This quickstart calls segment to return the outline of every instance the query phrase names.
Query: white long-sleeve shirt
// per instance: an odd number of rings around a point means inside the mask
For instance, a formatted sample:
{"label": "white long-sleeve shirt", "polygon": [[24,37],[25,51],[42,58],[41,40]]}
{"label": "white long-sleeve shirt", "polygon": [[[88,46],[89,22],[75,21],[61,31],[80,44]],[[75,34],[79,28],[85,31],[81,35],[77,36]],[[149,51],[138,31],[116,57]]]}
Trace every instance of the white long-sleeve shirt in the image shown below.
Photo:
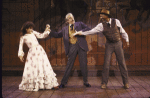
{"label": "white long-sleeve shirt", "polygon": [[[82,32],[82,35],[88,35],[98,33],[102,33],[104,29],[103,28],[103,24],[101,23],[100,22],[97,26],[92,29],[88,31]],[[119,20],[118,19],[114,19],[116,20],[116,24],[119,28],[120,26],[120,32],[122,36],[122,38],[123,38],[127,41],[125,42],[129,42],[129,38],[127,33],[126,32],[123,28]],[[112,21],[111,17],[108,23],[112,24],[111,23],[111,19]]]}

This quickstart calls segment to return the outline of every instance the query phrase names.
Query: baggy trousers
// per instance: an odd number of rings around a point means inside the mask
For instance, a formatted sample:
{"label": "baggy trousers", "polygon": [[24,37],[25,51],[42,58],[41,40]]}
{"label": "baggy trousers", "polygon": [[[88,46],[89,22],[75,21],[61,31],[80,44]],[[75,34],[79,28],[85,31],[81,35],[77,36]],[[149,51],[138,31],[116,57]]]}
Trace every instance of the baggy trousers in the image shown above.
{"label": "baggy trousers", "polygon": [[69,49],[68,59],[66,68],[65,73],[61,81],[61,85],[62,84],[66,85],[68,81],[68,79],[70,75],[72,69],[77,55],[78,54],[80,66],[81,71],[83,78],[84,83],[85,83],[89,82],[87,80],[87,51],[83,50],[79,45],[77,41],[76,44],[70,44]]}
{"label": "baggy trousers", "polygon": [[128,82],[128,73],[125,61],[124,54],[122,46],[122,41],[117,41],[119,42],[112,43],[106,42],[105,47],[105,51],[104,62],[102,74],[102,84],[106,84],[107,86],[109,76],[109,72],[111,57],[113,52],[115,53],[117,61],[118,61],[118,63],[121,74],[123,82],[123,84],[129,83]]}

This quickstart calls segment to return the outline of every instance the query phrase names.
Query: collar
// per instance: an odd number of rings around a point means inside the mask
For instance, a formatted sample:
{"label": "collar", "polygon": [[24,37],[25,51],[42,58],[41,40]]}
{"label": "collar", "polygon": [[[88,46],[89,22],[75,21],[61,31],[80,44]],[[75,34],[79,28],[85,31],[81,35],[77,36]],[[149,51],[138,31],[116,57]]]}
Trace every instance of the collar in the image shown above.
{"label": "collar", "polygon": [[111,17],[108,23],[107,21],[107,23],[111,24]]}
{"label": "collar", "polygon": [[[75,21],[74,19],[73,25],[75,25]],[[72,24],[69,24],[70,27]]]}
{"label": "collar", "polygon": [[69,26],[73,25],[75,24],[69,24]]}

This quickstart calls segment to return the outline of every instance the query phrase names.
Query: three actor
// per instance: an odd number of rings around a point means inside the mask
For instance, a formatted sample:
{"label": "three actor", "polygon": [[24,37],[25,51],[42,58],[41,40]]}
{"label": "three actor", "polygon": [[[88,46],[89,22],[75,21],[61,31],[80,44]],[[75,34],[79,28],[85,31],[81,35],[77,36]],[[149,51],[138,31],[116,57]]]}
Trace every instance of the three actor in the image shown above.
{"label": "three actor", "polygon": [[[43,68],[42,66],[44,66],[44,70],[40,73],[44,74],[45,74],[46,71],[47,80],[53,78],[54,80],[52,85],[52,83],[47,87],[45,88],[49,89],[53,88],[57,88],[58,85],[55,73],[53,71],[45,53],[43,49],[39,44],[37,41],[36,37],[39,38],[44,38],[48,35],[52,37],[59,38],[63,37],[65,52],[68,58],[67,64],[64,76],[63,77],[59,86],[59,88],[63,88],[65,87],[67,83],[77,55],[79,56],[79,60],[81,72],[83,77],[83,85],[87,87],[91,87],[91,86],[88,82],[87,75],[88,71],[87,70],[87,53],[88,49],[87,42],[84,35],[88,35],[97,33],[101,33],[105,36],[107,41],[105,45],[105,52],[103,69],[102,74],[102,79],[101,88],[103,89],[107,87],[108,80],[109,76],[109,70],[111,58],[112,53],[114,52],[116,56],[119,66],[124,86],[125,90],[129,88],[128,79],[128,73],[126,65],[123,51],[122,42],[120,36],[121,35],[126,41],[127,46],[129,47],[129,39],[128,35],[124,29],[123,28],[119,20],[117,19],[111,18],[110,13],[110,11],[106,9],[102,9],[100,15],[101,22],[97,26],[90,30],[90,28],[82,22],[75,22],[74,16],[70,13],[67,14],[65,20],[66,18],[66,21],[67,25],[61,30],[57,32],[51,31],[49,28],[49,24],[45,31],[45,33],[41,34],[37,32],[33,31],[33,26],[29,24],[30,25],[26,27],[24,32],[25,32],[23,37],[21,37],[20,42],[19,50],[18,52],[18,56],[22,62],[23,60],[23,56],[24,54],[22,50],[23,44],[24,42],[28,45],[30,50],[29,51],[29,55],[31,51],[31,55],[30,58],[28,55],[27,59],[26,64],[27,68],[25,68],[25,72],[27,72],[26,74],[24,73],[22,82],[19,86],[19,90],[20,89],[31,91],[39,91],[37,90],[42,89],[45,87],[42,85],[38,84],[37,78],[38,78],[34,73],[34,71],[38,70],[40,72],[40,70],[35,68],[39,67]],[[26,81],[26,77],[27,79],[29,78],[30,80],[30,74],[34,74],[32,75],[34,76],[33,81],[35,81],[36,86],[35,88],[33,83],[29,88],[25,85]],[[38,60],[42,61],[40,63],[36,63],[36,61],[40,61]],[[40,51],[44,54],[44,57],[42,55]],[[53,74],[49,77],[48,74]],[[31,62],[34,60],[35,64]],[[39,78],[41,77],[45,77],[43,76],[39,76]],[[33,54],[32,49],[34,49]],[[39,50],[37,53],[35,51]],[[37,57],[34,56],[37,54]],[[34,70],[29,70],[29,69],[33,69]],[[48,71],[49,68],[51,71]],[[35,38],[35,42],[33,41]],[[42,56],[43,58],[39,58]],[[43,83],[42,80],[41,83]],[[43,64],[41,65],[38,64]]]}

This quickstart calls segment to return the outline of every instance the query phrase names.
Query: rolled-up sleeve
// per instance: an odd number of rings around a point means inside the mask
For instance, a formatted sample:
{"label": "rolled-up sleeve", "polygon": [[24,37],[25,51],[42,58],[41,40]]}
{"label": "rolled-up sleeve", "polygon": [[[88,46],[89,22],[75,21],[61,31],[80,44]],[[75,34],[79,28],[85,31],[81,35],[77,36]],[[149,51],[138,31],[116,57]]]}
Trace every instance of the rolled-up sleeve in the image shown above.
{"label": "rolled-up sleeve", "polygon": [[103,26],[101,22],[100,24],[99,24],[95,27],[92,29],[88,31],[82,32],[82,35],[89,35],[93,34],[100,33],[103,31]]}
{"label": "rolled-up sleeve", "polygon": [[128,35],[122,26],[119,20],[117,18],[116,20],[116,25],[120,28],[120,32],[122,36],[122,38],[126,40],[126,42],[129,42],[129,38]]}

